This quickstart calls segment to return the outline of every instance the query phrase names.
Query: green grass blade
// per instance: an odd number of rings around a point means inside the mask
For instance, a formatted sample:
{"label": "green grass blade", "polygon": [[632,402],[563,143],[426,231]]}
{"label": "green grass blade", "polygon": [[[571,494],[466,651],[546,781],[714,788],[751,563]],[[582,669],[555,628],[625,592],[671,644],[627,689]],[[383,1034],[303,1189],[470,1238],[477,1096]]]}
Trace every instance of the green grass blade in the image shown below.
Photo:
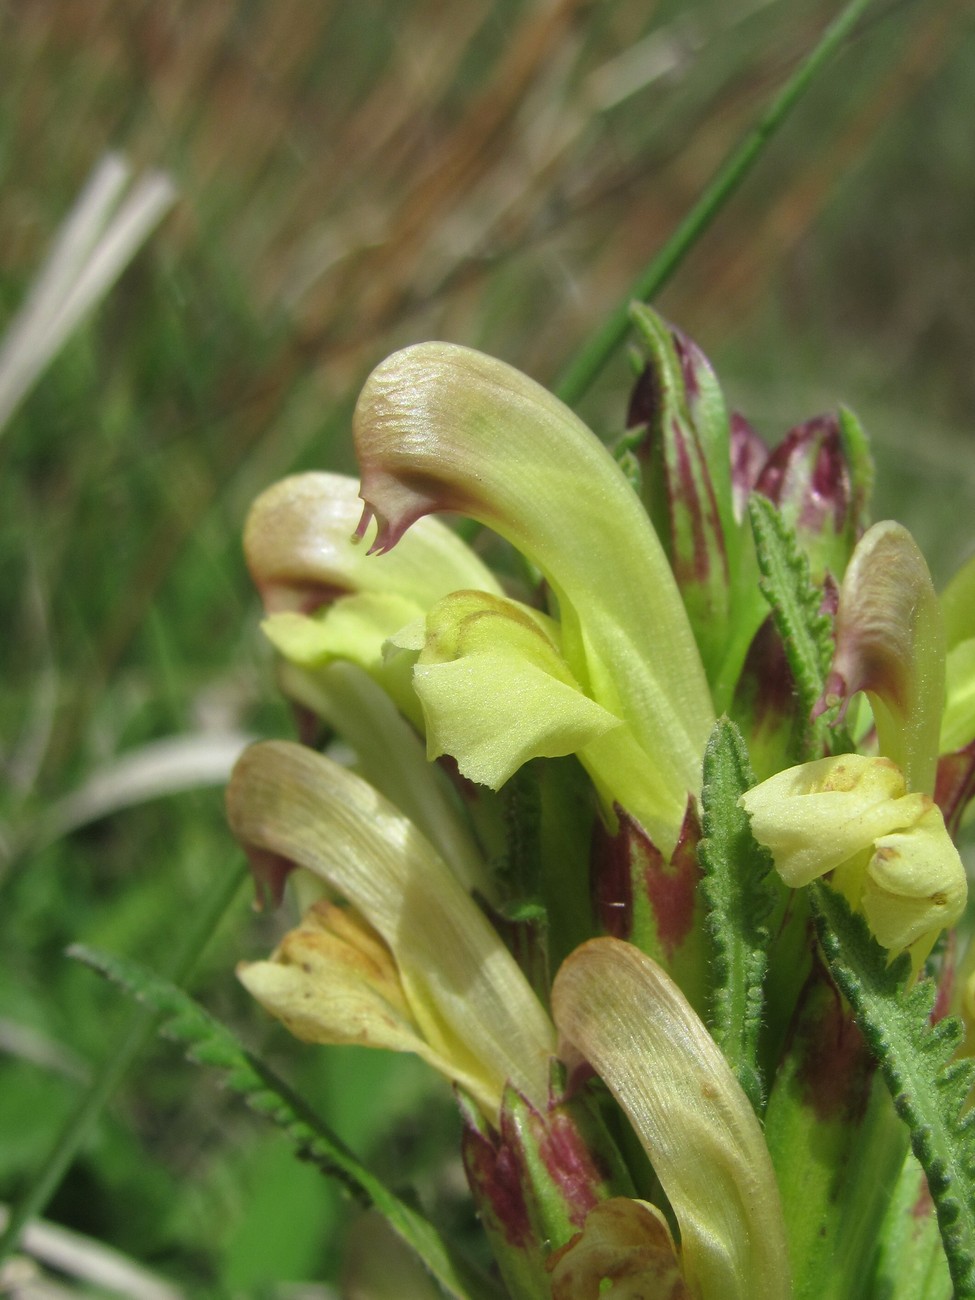
{"label": "green grass blade", "polygon": [[888,966],[886,952],[872,939],[863,918],[853,913],[842,897],[827,886],[815,885],[811,892],[822,946],[834,978],[852,1006],[857,1022],[880,1066],[898,1112],[908,1126],[914,1153],[926,1174],[937,1215],[957,1300],[975,1298],[975,1112],[963,1113],[975,1078],[975,1061],[951,1060],[964,1032],[956,1017],[929,1024],[936,991],[934,982],[926,979],[906,991],[903,986],[910,965],[907,955]]}
{"label": "green grass blade", "polygon": [[743,181],[767,145],[818,74],[845,41],[866,10],[871,0],[850,0],[775,98],[759,121],[737,145],[676,230],[630,288],[625,297],[600,330],[582,348],[564,370],[554,388],[559,397],[569,405],[575,404],[586,392],[625,337],[630,327],[629,310],[632,301],[649,301],[661,290]]}
{"label": "green grass blade", "polygon": [[191,1060],[224,1072],[226,1084],[254,1110],[280,1127],[290,1138],[302,1158],[317,1164],[324,1173],[339,1180],[359,1202],[372,1206],[384,1216],[396,1233],[410,1246],[449,1294],[460,1300],[497,1300],[498,1293],[491,1282],[451,1248],[434,1226],[385,1187],[324,1124],[289,1086],[241,1045],[234,1035],[177,986],[134,962],[76,944],[69,953],[116,982],[162,1017],[160,1032],[184,1045]]}
{"label": "green grass blade", "polygon": [[[42,1211],[56,1190],[101,1113],[135,1060],[154,1033],[155,1015],[145,1008],[136,1007],[113,1048],[107,1055],[88,1091],[68,1120],[45,1161],[18,1202],[12,1206],[6,1227],[0,1239],[0,1263],[14,1250],[27,1223]],[[213,933],[238,894],[248,872],[241,862],[237,867],[218,874],[209,893],[193,910],[182,942],[178,947],[168,974],[175,982],[183,982],[189,977]]]}

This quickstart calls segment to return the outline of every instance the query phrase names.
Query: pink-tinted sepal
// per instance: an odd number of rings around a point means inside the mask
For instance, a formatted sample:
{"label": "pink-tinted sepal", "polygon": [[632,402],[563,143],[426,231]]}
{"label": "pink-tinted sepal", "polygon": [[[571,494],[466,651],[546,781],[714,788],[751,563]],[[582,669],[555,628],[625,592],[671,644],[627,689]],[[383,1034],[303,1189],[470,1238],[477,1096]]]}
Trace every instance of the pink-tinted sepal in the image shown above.
{"label": "pink-tinted sepal", "polygon": [[963,815],[968,805],[975,796],[975,739],[966,746],[954,752],[940,756],[938,762],[934,796],[935,801],[941,809],[947,829],[953,837],[957,835]]}
{"label": "pink-tinted sepal", "polygon": [[634,309],[634,321],[650,359],[634,390],[629,413],[630,423],[644,426],[643,438],[634,448],[642,469],[642,494],[645,505],[670,560],[710,680],[717,673],[726,643],[730,608],[730,588],[737,541],[732,508],[728,418],[714,373],[699,347],[648,309]]}
{"label": "pink-tinted sepal", "polygon": [[588,1110],[584,1100],[553,1096],[543,1112],[510,1087],[502,1101],[499,1132],[487,1127],[477,1113],[465,1106],[462,1151],[465,1169],[478,1211],[491,1239],[498,1264],[514,1296],[537,1294],[524,1286],[528,1278],[542,1279],[547,1276],[545,1261],[550,1251],[566,1243],[583,1225],[593,1206],[613,1196],[633,1196],[634,1190],[619,1155],[601,1123]]}
{"label": "pink-tinted sepal", "polygon": [[603,931],[614,937],[628,940],[657,961],[679,983],[693,1006],[702,1007],[705,994],[708,956],[704,928],[703,903],[698,885],[703,875],[696,856],[701,830],[693,807],[689,801],[676,847],[667,860],[638,822],[617,805],[617,831],[611,832],[599,821],[594,830],[590,861],[590,878],[594,912]]}
{"label": "pink-tinted sepal", "polygon": [[815,417],[791,429],[770,455],[756,481],[755,488],[773,502],[796,533],[809,559],[814,580],[821,580],[826,572],[842,577],[860,525],[854,508],[855,500],[851,476],[843,445],[838,416],[831,413]]}

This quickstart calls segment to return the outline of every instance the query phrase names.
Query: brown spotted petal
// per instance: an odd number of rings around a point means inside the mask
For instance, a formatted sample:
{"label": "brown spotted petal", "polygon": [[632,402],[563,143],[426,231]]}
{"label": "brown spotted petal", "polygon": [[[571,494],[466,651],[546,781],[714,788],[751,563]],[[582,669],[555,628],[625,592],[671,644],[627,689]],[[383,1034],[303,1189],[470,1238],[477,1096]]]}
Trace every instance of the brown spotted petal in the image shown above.
{"label": "brown spotted petal", "polygon": [[[229,821],[234,835],[251,854],[299,865],[318,877],[332,895],[343,897],[380,937],[392,955],[412,1023],[433,1054],[449,1066],[443,1071],[468,1089],[488,1116],[495,1116],[507,1081],[539,1105],[547,1098],[549,1059],[554,1039],[551,1023],[508,950],[452,872],[412,823],[362,779],[310,749],[287,742],[264,742],[247,749],[236,765],[227,794]],[[328,980],[323,978],[319,1007],[326,1016],[330,1002]]]}
{"label": "brown spotted petal", "polygon": [[553,1300],[599,1300],[606,1292],[606,1282],[611,1284],[610,1295],[616,1300],[693,1300],[693,1294],[683,1279],[679,1253],[663,1215],[657,1207],[646,1202],[627,1198],[615,1198],[600,1203],[589,1213],[583,1230],[550,1258]]}

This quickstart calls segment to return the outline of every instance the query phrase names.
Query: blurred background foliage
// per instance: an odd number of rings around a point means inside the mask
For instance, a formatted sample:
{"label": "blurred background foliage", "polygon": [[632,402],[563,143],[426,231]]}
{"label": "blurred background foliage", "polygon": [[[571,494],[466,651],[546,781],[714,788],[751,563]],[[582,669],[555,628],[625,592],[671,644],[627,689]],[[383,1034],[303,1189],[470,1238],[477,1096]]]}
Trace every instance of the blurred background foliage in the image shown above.
{"label": "blurred background foliage", "polygon": [[[0,1201],[13,1202],[29,1184],[93,1073],[115,1048],[130,1012],[122,997],[63,955],[76,939],[163,965],[211,881],[237,865],[215,787],[164,796],[170,776],[131,788],[132,764],[167,737],[219,754],[240,735],[290,735],[239,550],[242,519],[255,493],[290,469],[324,465],[352,470],[348,416],[361,379],[396,345],[435,336],[480,346],[548,383],[601,321],[839,7],[831,0],[355,0],[11,0],[0,8],[0,323],[16,311],[84,180],[106,149],[120,149],[137,168],[165,168],[178,186],[178,203],[92,319],[76,333],[6,429],[0,448],[0,600],[4,633],[0,720],[4,780],[0,891]],[[975,482],[972,434],[975,399],[975,172],[970,154],[974,11],[964,0],[880,0],[655,305],[694,336],[715,363],[730,400],[774,443],[793,422],[845,401],[873,433],[879,467],[876,512],[908,522],[942,582],[971,548]],[[177,1052],[159,1043],[144,1053],[60,1184],[47,1217],[131,1255],[176,1287],[198,1295],[328,1295],[348,1214],[334,1190]],[[285,1070],[356,1149],[397,1186],[412,1185],[443,1222],[469,1228],[450,1098],[413,1063],[352,1051],[299,1051],[246,1002],[231,976],[234,961],[266,952],[282,921],[251,914],[243,888],[195,974],[194,991]],[[629,373],[622,353],[585,400],[583,413],[604,437],[621,427]]]}

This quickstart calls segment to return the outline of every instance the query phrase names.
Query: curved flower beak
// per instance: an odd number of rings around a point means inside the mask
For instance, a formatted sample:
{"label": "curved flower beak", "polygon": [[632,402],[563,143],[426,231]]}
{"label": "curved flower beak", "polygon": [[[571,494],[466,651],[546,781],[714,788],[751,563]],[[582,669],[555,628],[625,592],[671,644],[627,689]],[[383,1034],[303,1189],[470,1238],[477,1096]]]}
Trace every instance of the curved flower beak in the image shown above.
{"label": "curved flower beak", "polygon": [[630,1119],[667,1196],[680,1227],[682,1272],[691,1294],[705,1300],[783,1300],[791,1294],[784,1224],[776,1181],[759,1122],[719,1048],[675,984],[657,964],[629,944],[606,937],[588,941],[563,963],[553,987],[553,1014],[562,1039],[593,1066]]}
{"label": "curved flower beak", "polygon": [[413,1050],[416,1038],[428,1045],[420,1053],[470,1093],[489,1118],[495,1119],[508,1081],[538,1106],[545,1102],[553,1032],[547,1016],[508,950],[446,865],[415,827],[364,781],[308,748],[286,742],[263,742],[248,749],[237,763],[226,798],[232,831],[251,856],[259,873],[280,873],[282,864],[303,866],[355,909],[349,925],[336,927],[333,913],[312,912],[269,962],[245,967],[241,978],[270,1011],[317,1041],[349,1041],[351,1034],[364,1044]]}
{"label": "curved flower beak", "polygon": [[836,619],[836,651],[824,694],[823,707],[849,700],[857,691],[866,691],[873,711],[880,752],[893,760],[902,771],[909,789],[931,794],[934,789],[945,688],[945,638],[941,609],[925,560],[909,532],[895,521],[883,521],[870,528],[857,544],[842,583]]}
{"label": "curved flower beak", "polygon": [[352,543],[361,512],[357,481],[349,476],[324,472],[310,472],[285,478],[262,493],[252,505],[245,527],[244,547],[247,564],[269,614],[282,610],[310,610],[353,592],[391,593],[425,609],[452,590],[464,587],[500,592],[494,576],[455,533],[435,519],[424,522],[385,567],[367,562],[367,547]]}
{"label": "curved flower beak", "polygon": [[402,627],[422,617],[427,608],[459,586],[500,594],[494,576],[455,533],[435,519],[424,520],[386,566],[368,562],[366,549],[353,537],[361,512],[357,481],[345,475],[312,472],[285,478],[258,497],[249,514],[243,538],[247,562],[268,614],[261,627],[283,658],[301,672],[315,672],[336,661],[352,662],[368,673],[391,695],[400,710],[416,726],[422,718],[404,665],[385,662],[384,645]]}
{"label": "curved flower beak", "polygon": [[247,562],[267,612],[261,628],[283,660],[278,677],[283,692],[303,709],[328,722],[357,753],[361,772],[415,821],[468,883],[490,898],[494,887],[468,832],[457,817],[446,778],[422,761],[422,713],[410,680],[411,664],[404,656],[386,656],[386,641],[458,586],[500,594],[495,577],[453,531],[434,518],[422,520],[387,563],[375,564],[352,536],[362,511],[357,480],[335,473],[311,472],[286,478],[259,495],[248,516],[244,540]]}
{"label": "curved flower beak", "polygon": [[699,792],[701,759],[713,719],[703,668],[668,562],[636,495],[606,449],[562,403],[512,367],[469,349],[431,342],[402,350],[383,362],[367,381],[354,414],[356,449],[362,472],[363,530],[374,515],[380,523],[374,550],[388,552],[421,516],[440,510],[459,511],[497,530],[541,570],[558,601],[562,657],[586,696],[630,727],[642,754],[648,805],[666,806],[666,816],[647,828],[665,851],[673,849],[690,794]]}

